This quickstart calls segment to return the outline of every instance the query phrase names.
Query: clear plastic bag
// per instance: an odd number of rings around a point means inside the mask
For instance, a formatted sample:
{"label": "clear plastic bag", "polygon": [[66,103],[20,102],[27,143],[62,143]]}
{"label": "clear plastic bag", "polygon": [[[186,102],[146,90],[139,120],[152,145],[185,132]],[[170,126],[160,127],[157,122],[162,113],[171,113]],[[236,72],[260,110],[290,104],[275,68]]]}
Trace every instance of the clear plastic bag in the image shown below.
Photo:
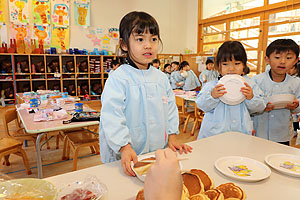
{"label": "clear plastic bag", "polygon": [[64,187],[58,190],[58,200],[75,200],[73,199],[80,200],[100,200],[107,193],[107,189],[106,185],[102,183],[94,176],[89,175],[83,180],[78,181],[68,184]]}

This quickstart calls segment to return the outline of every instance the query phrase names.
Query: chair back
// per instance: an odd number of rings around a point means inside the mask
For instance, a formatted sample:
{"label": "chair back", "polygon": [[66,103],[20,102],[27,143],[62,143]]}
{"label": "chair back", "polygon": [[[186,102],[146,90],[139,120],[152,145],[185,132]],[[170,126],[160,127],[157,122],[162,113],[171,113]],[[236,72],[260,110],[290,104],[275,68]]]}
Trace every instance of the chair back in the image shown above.
{"label": "chair back", "polygon": [[12,137],[12,135],[10,135],[9,130],[9,126],[10,122],[14,121],[15,119],[16,127],[18,130],[20,127],[20,125],[18,121],[17,112],[15,108],[13,109],[7,109],[4,113],[3,120],[4,130],[7,137]]}
{"label": "chair back", "polygon": [[177,105],[179,114],[183,114],[184,108],[184,99],[182,97],[176,96],[175,95],[176,105]]}

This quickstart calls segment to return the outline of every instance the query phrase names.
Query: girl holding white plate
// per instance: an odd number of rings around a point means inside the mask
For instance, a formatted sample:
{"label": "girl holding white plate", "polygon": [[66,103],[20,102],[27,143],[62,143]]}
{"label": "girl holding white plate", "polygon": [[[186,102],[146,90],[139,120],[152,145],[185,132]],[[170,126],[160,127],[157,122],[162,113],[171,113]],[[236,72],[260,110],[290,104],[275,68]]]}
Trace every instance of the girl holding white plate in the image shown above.
{"label": "girl holding white plate", "polygon": [[205,114],[198,137],[199,139],[219,134],[224,132],[233,131],[241,132],[247,134],[252,134],[253,128],[253,124],[251,120],[250,114],[263,111],[266,105],[267,101],[264,97],[262,92],[254,82],[248,77],[242,78],[243,69],[246,65],[247,61],[246,51],[240,42],[236,41],[226,41],[221,46],[216,57],[216,68],[222,77],[220,81],[216,80],[213,80],[205,84],[204,88],[200,92],[196,101],[198,107],[205,112]]}

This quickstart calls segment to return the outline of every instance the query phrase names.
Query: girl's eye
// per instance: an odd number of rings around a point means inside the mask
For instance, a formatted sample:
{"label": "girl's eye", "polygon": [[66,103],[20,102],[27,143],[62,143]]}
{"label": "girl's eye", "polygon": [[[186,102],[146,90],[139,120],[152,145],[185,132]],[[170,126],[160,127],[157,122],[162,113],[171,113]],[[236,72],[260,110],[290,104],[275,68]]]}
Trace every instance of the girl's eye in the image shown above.
{"label": "girl's eye", "polygon": [[154,42],[158,40],[157,38],[152,38],[153,43]]}
{"label": "girl's eye", "polygon": [[242,63],[240,62],[236,62],[235,65],[240,65]]}
{"label": "girl's eye", "polygon": [[287,57],[287,59],[292,59],[292,57]]}
{"label": "girl's eye", "polygon": [[143,40],[143,38],[137,38],[137,41],[142,42]]}
{"label": "girl's eye", "polygon": [[227,66],[225,65],[229,65],[226,63],[222,63],[222,65]]}
{"label": "girl's eye", "polygon": [[275,56],[275,59],[280,59],[280,57],[279,56]]}

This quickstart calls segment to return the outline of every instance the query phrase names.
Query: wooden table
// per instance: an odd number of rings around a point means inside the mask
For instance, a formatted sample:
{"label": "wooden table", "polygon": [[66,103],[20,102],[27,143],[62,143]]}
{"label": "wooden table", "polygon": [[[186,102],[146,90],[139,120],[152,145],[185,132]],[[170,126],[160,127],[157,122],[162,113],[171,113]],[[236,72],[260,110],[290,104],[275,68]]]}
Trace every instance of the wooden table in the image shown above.
{"label": "wooden table", "polygon": [[76,122],[73,122],[69,124],[63,124],[63,120],[67,120],[72,118],[71,114],[70,116],[69,114],[68,119],[50,121],[38,122],[34,122],[33,117],[34,119],[34,114],[30,114],[24,109],[18,109],[21,105],[17,105],[17,110],[23,125],[25,129],[28,134],[38,134],[36,141],[37,164],[38,174],[38,178],[43,178],[42,169],[42,165],[40,149],[40,142],[43,135],[49,132],[56,131],[66,130],[70,129],[77,128],[85,127],[99,124],[99,121]]}
{"label": "wooden table", "polygon": [[[213,163],[219,158],[225,156],[239,156],[248,157],[263,162],[266,155],[276,153],[286,153],[300,156],[300,149],[286,146],[253,136],[234,132],[230,132],[188,143],[193,147],[193,153],[186,155],[190,159],[181,161],[184,169],[189,169],[196,168],[201,169],[207,172],[215,182],[215,186],[228,182],[234,182],[244,190],[247,196],[247,200],[255,200],[270,199],[274,200],[293,199],[299,199],[300,189],[300,178],[293,177],[282,174],[272,169],[271,177],[258,182],[242,182],[231,179],[223,175],[216,170]],[[69,183],[84,179],[88,175],[92,175],[96,177],[108,187],[108,193],[106,199],[134,199],[138,191],[143,187],[143,183],[134,177],[130,177],[124,174],[120,161],[93,167],[52,177],[46,179],[60,188]]]}

